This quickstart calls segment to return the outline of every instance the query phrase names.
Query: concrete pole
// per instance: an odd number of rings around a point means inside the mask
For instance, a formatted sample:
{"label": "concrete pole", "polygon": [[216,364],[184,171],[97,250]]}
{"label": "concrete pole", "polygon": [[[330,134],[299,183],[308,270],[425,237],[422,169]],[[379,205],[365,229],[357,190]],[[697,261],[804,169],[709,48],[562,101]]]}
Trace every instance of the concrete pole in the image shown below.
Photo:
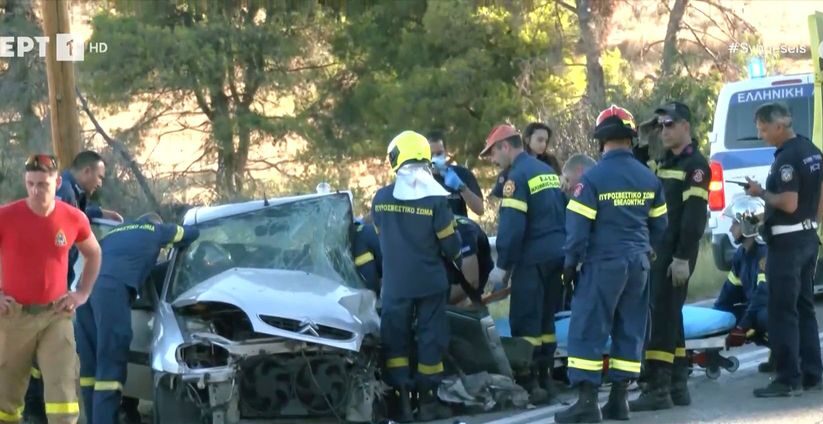
{"label": "concrete pole", "polygon": [[68,10],[69,0],[42,0],[43,24],[44,36],[49,37],[46,61],[46,68],[49,96],[49,113],[54,151],[62,169],[68,168],[76,154],[80,151],[82,145],[75,90],[75,78],[74,63],[70,61],[56,61],[56,33],[70,33],[70,22]]}

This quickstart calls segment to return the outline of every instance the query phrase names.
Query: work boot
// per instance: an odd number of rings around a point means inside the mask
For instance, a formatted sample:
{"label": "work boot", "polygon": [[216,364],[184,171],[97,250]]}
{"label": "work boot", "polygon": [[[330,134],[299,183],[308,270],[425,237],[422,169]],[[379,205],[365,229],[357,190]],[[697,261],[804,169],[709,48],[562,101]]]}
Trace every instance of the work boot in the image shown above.
{"label": "work boot", "polygon": [[411,405],[411,399],[409,389],[402,389],[396,389],[393,393],[394,407],[392,413],[394,420],[401,423],[414,422],[414,417]]}
{"label": "work boot", "polygon": [[608,420],[629,420],[628,389],[628,381],[621,381],[619,382],[612,382],[611,389],[607,403],[601,408],[602,417]]}
{"label": "work boot", "polygon": [[760,398],[783,397],[799,396],[800,394],[799,388],[775,381],[771,381],[769,385],[763,388],[758,388],[753,391],[754,396]]}
{"label": "work boot", "polygon": [[651,411],[669,409],[673,407],[673,405],[670,393],[671,387],[671,370],[664,368],[655,368],[648,384],[646,388],[636,400],[629,402],[630,411],[634,412],[643,411]]}
{"label": "work boot", "polygon": [[441,402],[437,397],[434,390],[424,390],[419,393],[417,417],[417,421],[424,422],[446,419],[452,416],[451,408]]}
{"label": "work boot", "polygon": [[770,351],[770,353],[767,362],[765,362],[758,364],[758,372],[763,373],[771,373],[775,372],[775,365],[774,361],[773,356]]}
{"label": "work boot", "polygon": [[545,389],[541,388],[538,382],[537,369],[533,369],[526,373],[519,375],[516,379],[517,384],[524,388],[529,394],[529,402],[534,405],[541,405],[546,404],[549,400],[549,394]]}
{"label": "work boot", "polygon": [[601,411],[598,405],[598,397],[597,388],[594,384],[587,382],[583,382],[578,385],[578,399],[575,404],[568,408],[555,414],[554,418],[556,423],[598,423],[602,422],[602,418]]}
{"label": "work boot", "polygon": [[691,404],[691,400],[688,386],[689,370],[687,364],[679,364],[674,366],[672,373],[670,395],[673,404],[679,406],[687,406]]}
{"label": "work boot", "polygon": [[538,370],[538,382],[539,388],[546,392],[546,399],[545,403],[550,404],[556,399],[557,391],[554,384],[552,377],[551,369],[545,366],[541,366]]}

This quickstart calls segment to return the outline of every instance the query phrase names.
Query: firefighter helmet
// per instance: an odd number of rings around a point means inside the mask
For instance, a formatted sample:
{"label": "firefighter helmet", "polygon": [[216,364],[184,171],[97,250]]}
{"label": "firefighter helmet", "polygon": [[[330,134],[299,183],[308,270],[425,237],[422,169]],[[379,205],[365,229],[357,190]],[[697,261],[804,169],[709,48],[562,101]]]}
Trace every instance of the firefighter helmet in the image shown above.
{"label": "firefighter helmet", "polygon": [[410,161],[421,162],[431,162],[431,149],[427,138],[417,132],[411,131],[404,131],[393,138],[388,147],[387,152],[392,170],[396,172],[402,165]]}
{"label": "firefighter helmet", "polygon": [[729,206],[724,210],[723,215],[739,223],[743,237],[755,237],[759,235],[760,228],[763,224],[765,209],[765,203],[763,199],[756,197],[746,195],[742,195],[735,198]]}
{"label": "firefighter helmet", "polygon": [[596,120],[596,125],[594,133],[594,138],[600,140],[602,143],[608,140],[629,139],[636,137],[637,133],[637,127],[633,115],[626,109],[612,104],[610,107],[600,112]]}
{"label": "firefighter helmet", "polygon": [[521,135],[514,126],[507,124],[501,124],[494,127],[486,138],[484,147],[479,156],[481,157],[486,156],[497,142],[505,140],[512,137],[521,137]]}

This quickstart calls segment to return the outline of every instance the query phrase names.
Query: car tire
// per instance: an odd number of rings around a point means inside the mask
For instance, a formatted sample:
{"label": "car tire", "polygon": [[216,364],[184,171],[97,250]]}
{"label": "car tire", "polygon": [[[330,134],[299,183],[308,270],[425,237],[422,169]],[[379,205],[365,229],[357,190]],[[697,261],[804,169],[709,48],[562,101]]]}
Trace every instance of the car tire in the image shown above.
{"label": "car tire", "polygon": [[211,419],[207,420],[201,417],[201,412],[194,403],[187,399],[184,389],[179,380],[175,381],[175,385],[171,386],[170,382],[175,378],[171,375],[165,374],[160,376],[154,389],[153,415],[153,424],[206,424],[211,423]]}

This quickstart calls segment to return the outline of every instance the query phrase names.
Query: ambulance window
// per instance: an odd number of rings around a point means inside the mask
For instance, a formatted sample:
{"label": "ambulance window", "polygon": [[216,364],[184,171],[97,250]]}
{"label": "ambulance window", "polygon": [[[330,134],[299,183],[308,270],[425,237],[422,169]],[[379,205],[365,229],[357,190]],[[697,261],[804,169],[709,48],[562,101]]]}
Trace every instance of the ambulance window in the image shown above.
{"label": "ambulance window", "polygon": [[802,97],[778,98],[773,99],[788,105],[793,115],[793,129],[798,134],[811,138],[813,125],[813,100],[811,84],[807,85],[775,89],[764,89],[738,93],[732,95],[726,122],[725,140],[724,144],[727,149],[745,149],[767,147],[764,141],[757,137],[757,131],[754,121],[754,113],[759,106],[770,101],[768,93],[791,91]]}

